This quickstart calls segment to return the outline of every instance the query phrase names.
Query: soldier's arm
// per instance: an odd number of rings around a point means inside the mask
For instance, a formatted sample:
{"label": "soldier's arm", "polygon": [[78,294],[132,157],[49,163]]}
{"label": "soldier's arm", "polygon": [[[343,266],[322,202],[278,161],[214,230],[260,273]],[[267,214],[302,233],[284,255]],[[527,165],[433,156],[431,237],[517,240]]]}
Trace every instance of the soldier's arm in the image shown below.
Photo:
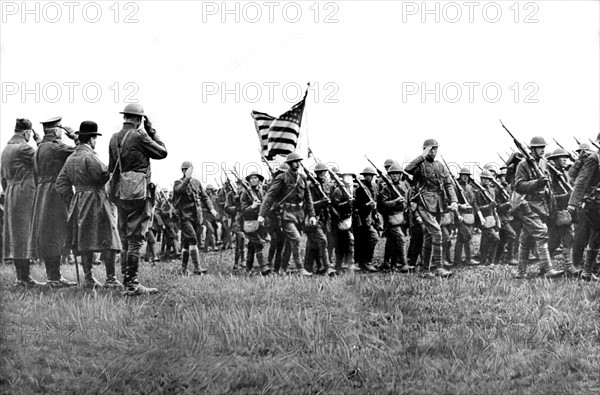
{"label": "soldier's arm", "polygon": [[201,202],[204,207],[212,213],[214,210],[214,206],[211,199],[209,197],[204,188],[201,184],[202,183],[198,182],[198,186]]}
{"label": "soldier's arm", "polygon": [[313,204],[315,211],[319,211],[325,208],[329,203],[328,199],[323,198],[315,185],[311,182],[309,182],[309,187],[312,199],[313,199]]}
{"label": "soldier's arm", "polygon": [[577,207],[581,203],[586,192],[591,182],[593,176],[598,167],[597,155],[589,155],[585,160],[584,164],[576,179],[574,189],[569,200],[568,204]]}
{"label": "soldier's arm", "polygon": [[568,171],[569,180],[571,185],[574,185],[576,179],[583,166],[584,162],[584,155],[582,154],[574,163]]}
{"label": "soldier's arm", "polygon": [[451,203],[458,203],[456,191],[452,177],[449,171],[440,163],[436,161],[436,166],[439,170],[443,181],[443,185],[445,189],[448,198]]}
{"label": "soldier's arm", "polygon": [[404,170],[408,173],[412,175],[414,175],[420,166],[425,160],[425,158],[421,155],[420,155],[416,158],[406,166]]}
{"label": "soldier's arm", "polygon": [[316,215],[312,196],[308,188],[307,180],[303,177],[305,176],[300,176],[305,184],[306,184],[305,193],[305,213],[310,217],[315,217]]}
{"label": "soldier's arm", "polygon": [[284,179],[285,174],[281,174],[273,180],[261,206],[259,215],[263,218],[268,216],[269,211],[274,203],[276,198],[280,195],[283,190],[285,184]]}
{"label": "soldier's arm", "polygon": [[152,137],[145,131],[138,130],[138,132],[141,136],[140,141],[140,150],[151,159],[163,159],[167,157],[167,151],[164,143],[160,139],[157,133],[153,133]]}
{"label": "soldier's arm", "polygon": [[109,144],[109,161],[108,168],[111,173],[111,175],[114,171],[117,161],[116,162],[117,157],[116,146],[116,134],[114,134],[111,138]]}
{"label": "soldier's arm", "polygon": [[68,174],[67,165],[65,165],[61,170],[56,180],[55,187],[56,191],[60,194],[67,206],[70,206],[70,203],[74,194],[73,189],[73,185],[70,179]]}
{"label": "soldier's arm", "polygon": [[184,177],[183,179],[177,180],[174,182],[173,191],[174,191],[174,195],[177,194],[181,194],[185,193],[190,182],[191,178]]}

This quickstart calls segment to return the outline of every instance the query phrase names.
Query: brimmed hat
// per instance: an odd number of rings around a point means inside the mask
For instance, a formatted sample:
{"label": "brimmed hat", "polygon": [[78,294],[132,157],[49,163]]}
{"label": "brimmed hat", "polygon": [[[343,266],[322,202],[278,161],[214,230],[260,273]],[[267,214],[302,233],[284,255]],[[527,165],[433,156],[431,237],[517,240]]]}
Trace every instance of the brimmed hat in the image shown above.
{"label": "brimmed hat", "polygon": [[140,104],[136,103],[129,103],[131,104],[127,104],[122,112],[119,113],[124,114],[129,114],[141,116],[145,116],[144,110],[142,106]]}
{"label": "brimmed hat", "polygon": [[569,154],[568,153],[565,149],[559,148],[555,150],[551,153],[551,154],[547,156],[547,159],[555,159],[563,157],[568,158],[569,158]]}
{"label": "brimmed hat", "polygon": [[44,129],[48,129],[57,127],[60,123],[62,119],[61,115],[56,117],[50,118],[44,121],[40,122],[43,126]]}
{"label": "brimmed hat", "polygon": [[364,176],[365,175],[373,175],[373,176],[377,175],[376,170],[371,167],[366,167],[360,174]]}
{"label": "brimmed hat", "polygon": [[81,137],[82,136],[97,136],[102,135],[102,134],[98,132],[98,124],[92,121],[83,121],[80,125],[79,131],[75,132]]}

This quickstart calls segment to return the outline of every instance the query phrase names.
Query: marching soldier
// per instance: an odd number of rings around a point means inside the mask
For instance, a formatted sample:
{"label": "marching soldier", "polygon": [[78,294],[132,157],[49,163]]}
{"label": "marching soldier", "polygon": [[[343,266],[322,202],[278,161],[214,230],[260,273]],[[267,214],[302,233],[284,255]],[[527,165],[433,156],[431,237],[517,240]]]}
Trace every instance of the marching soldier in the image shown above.
{"label": "marching soldier", "polygon": [[343,185],[338,185],[333,191],[331,200],[333,209],[337,214],[337,226],[336,230],[337,236],[337,241],[335,271],[340,271],[345,268],[355,271],[361,270],[354,264],[354,254],[355,242],[352,230],[353,222],[353,206],[354,204],[353,181],[354,174],[350,172],[340,173],[342,177],[341,181]]}
{"label": "marching soldier", "polygon": [[373,265],[373,259],[375,248],[379,239],[375,226],[378,214],[377,209],[377,187],[372,180],[377,175],[376,170],[370,167],[366,167],[360,174],[364,177],[363,181],[358,180],[360,187],[355,191],[356,198],[354,203],[355,207],[355,223],[354,227],[355,249],[355,260],[361,270],[368,272],[376,272],[377,270]]}
{"label": "marching soldier", "polygon": [[[575,182],[575,186],[568,203],[568,211],[573,215],[576,210],[581,210],[583,218],[587,219],[590,230],[590,238],[585,261],[581,275],[581,278],[588,281],[600,281],[597,275],[598,267],[597,259],[600,246],[600,156],[599,152],[590,152],[586,157]],[[600,142],[600,133],[596,139],[596,143]]]}
{"label": "marching soldier", "polygon": [[247,273],[251,273],[253,267],[255,255],[261,275],[265,276],[271,273],[271,268],[265,264],[265,260],[263,254],[263,248],[266,241],[267,232],[263,226],[257,226],[257,220],[262,202],[264,197],[264,192],[261,184],[265,179],[260,173],[254,172],[245,177],[250,186],[250,191],[243,190],[241,196],[241,206],[244,223],[244,232],[248,238],[246,261],[246,267]]}
{"label": "marching soldier", "polygon": [[[546,175],[538,178],[527,159],[523,159],[517,166],[515,177],[515,191],[525,197],[519,207],[521,216],[522,227],[519,239],[519,258],[517,278],[526,278],[526,267],[529,255],[529,249],[535,245],[540,259],[539,268],[539,275],[549,278],[561,276],[565,272],[553,269],[548,245],[548,229],[545,223],[550,213],[551,196],[548,190],[549,179]],[[543,137],[533,137],[530,143],[531,156],[543,173],[547,164],[543,159],[546,143]]]}
{"label": "marching soldier", "polygon": [[417,209],[425,227],[424,248],[423,256],[425,256],[425,250],[431,246],[431,264],[435,271],[435,276],[448,277],[452,275],[451,271],[445,269],[442,264],[442,231],[440,225],[441,213],[449,200],[451,211],[458,211],[457,199],[451,177],[446,168],[439,162],[435,160],[438,149],[438,142],[433,139],[426,139],[423,145],[423,153],[415,159],[406,167],[405,171],[413,176],[413,181],[418,189],[413,199],[417,201]]}
{"label": "marching soldier", "polygon": [[475,203],[477,208],[481,214],[481,221],[480,261],[480,265],[489,265],[493,263],[496,255],[496,249],[499,242],[498,221],[498,217],[496,211],[496,198],[491,180],[494,176],[490,170],[484,168],[480,175],[482,191],[478,187],[475,191]]}
{"label": "marching soldier", "polygon": [[28,144],[33,134],[36,141],[42,140],[32,128],[31,120],[19,118],[16,122],[14,134],[2,151],[0,177],[2,188],[5,192],[3,235],[3,259],[12,260],[16,271],[17,280],[15,285],[29,287],[36,287],[46,285],[34,280],[30,274],[30,266],[32,246],[32,236],[31,232],[36,188],[34,161],[36,150]]}
{"label": "marching soldier", "polygon": [[459,172],[459,177],[457,181],[464,192],[465,202],[459,202],[459,213],[460,219],[457,228],[457,235],[454,252],[454,264],[458,265],[462,263],[462,254],[464,249],[465,257],[464,264],[471,265],[477,264],[472,259],[471,244],[473,231],[474,217],[475,193],[470,181],[472,174],[468,167],[464,167]]}
{"label": "marching soldier", "polygon": [[183,177],[175,181],[173,189],[174,195],[174,205],[177,210],[179,215],[182,243],[182,260],[181,273],[186,276],[187,272],[189,259],[191,257],[194,268],[193,274],[202,274],[207,272],[206,268],[200,266],[198,245],[203,221],[202,206],[206,207],[208,211],[215,215],[216,213],[211,201],[205,191],[199,180],[192,178],[193,166],[190,161],[184,161],[181,166]]}
{"label": "marching soldier", "polygon": [[154,184],[150,183],[150,159],[160,160],[166,158],[167,151],[140,104],[128,104],[122,112],[124,121],[122,129],[111,137],[109,148],[109,170],[119,180],[118,187],[119,193],[114,196],[118,211],[119,229],[122,245],[121,263],[124,274],[124,284],[127,295],[132,296],[159,292],[154,288],[147,288],[139,284],[138,275],[141,248],[150,222],[155,196]]}
{"label": "marching soldier", "polygon": [[241,183],[239,180],[236,185],[238,189],[234,190],[232,186],[228,180],[227,182],[232,190],[227,192],[225,210],[228,216],[232,219],[231,226],[231,230],[235,238],[234,263],[232,270],[233,274],[237,273],[240,262],[245,263],[245,235],[243,231],[243,219],[241,211],[241,201],[240,199],[242,191]]}
{"label": "marching soldier", "polygon": [[[572,262],[574,267],[579,268],[583,267],[583,254],[588,244],[591,233],[591,219],[581,214],[581,210],[579,207],[571,213],[572,221],[574,224],[574,232],[572,252]],[[580,155],[575,162],[569,169],[568,174],[569,181],[573,187],[577,178],[588,156],[593,152],[588,144],[582,143],[576,151]]]}
{"label": "marching soldier", "polygon": [[[315,273],[325,274],[329,276],[335,275],[335,271],[331,266],[328,255],[328,239],[325,233],[329,220],[329,206],[331,202],[329,195],[329,185],[317,175],[316,181],[318,185],[309,180],[309,187],[312,198],[316,216],[318,220],[316,226],[306,226],[307,241],[305,249],[305,270]],[[316,172],[318,168],[322,178],[322,173],[325,166],[318,162],[315,167]]]}
{"label": "marching soldier", "polygon": [[379,210],[383,217],[384,223],[384,232],[386,239],[386,243],[385,250],[389,252],[390,266],[382,266],[383,271],[390,270],[407,272],[415,267],[408,264],[406,255],[404,234],[402,227],[405,221],[406,196],[408,192],[405,185],[401,180],[402,174],[402,169],[400,165],[396,163],[390,166],[387,171],[392,185],[388,185],[385,181],[379,194],[378,199],[378,204]]}
{"label": "marching soldier", "polygon": [[62,288],[76,286],[76,282],[69,281],[63,278],[60,273],[61,255],[67,251],[63,251],[64,244],[67,233],[67,227],[68,207],[65,203],[55,187],[56,179],[68,157],[75,151],[75,146],[69,146],[60,140],[64,129],[68,138],[75,140],[75,132],[70,128],[61,126],[61,117],[55,117],[43,122],[44,137],[38,148],[35,158],[36,172],[38,181],[34,209],[33,236],[33,244],[35,255],[44,261],[48,280],[47,284],[53,288]]}
{"label": "marching soldier", "polygon": [[574,267],[572,261],[573,230],[571,216],[567,209],[570,192],[568,186],[566,171],[566,167],[569,156],[568,152],[564,149],[558,148],[546,158],[553,163],[548,164],[554,168],[550,174],[551,178],[550,185],[553,191],[556,202],[556,210],[551,211],[548,221],[548,247],[551,257],[562,242],[563,269],[567,275],[577,276],[582,272]]}
{"label": "marching soldier", "polygon": [[116,280],[115,270],[116,256],[121,247],[121,243],[117,228],[116,207],[108,200],[105,185],[110,178],[110,174],[106,165],[102,163],[95,149],[97,137],[101,135],[95,122],[89,121],[83,121],[80,126],[78,133],[79,144],[73,154],[69,156],[56,180],[56,189],[69,206],[67,229],[67,236],[64,244],[76,253],[80,252],[85,281],[84,288],[98,288],[103,286],[93,277],[92,268],[95,252],[105,252],[106,288],[121,288],[122,284]]}
{"label": "marching soldier", "polygon": [[497,176],[497,180],[499,185],[494,187],[494,192],[496,199],[497,206],[496,210],[500,222],[499,239],[494,260],[495,264],[503,263],[515,266],[519,263],[514,257],[514,253],[516,238],[516,233],[512,225],[514,218],[511,212],[512,208],[510,201],[510,186],[506,181],[506,166],[500,170]]}
{"label": "marching soldier", "polygon": [[[270,244],[268,254],[268,266],[274,269],[275,274],[279,272],[283,258],[284,256],[286,262],[289,262],[289,257],[291,256],[291,252],[289,244],[286,240],[286,236],[283,230],[282,225],[281,207],[275,203],[269,212],[269,215],[266,222],[270,238]],[[279,175],[284,173],[289,170],[289,166],[285,163],[282,163],[277,169],[271,180],[271,182]]]}
{"label": "marching soldier", "polygon": [[[266,215],[267,217],[272,206],[277,203],[281,208],[282,227],[289,242],[295,266],[301,275],[308,276],[313,274],[304,269],[300,257],[300,236],[299,229],[304,222],[305,216],[308,216],[310,225],[314,226],[317,222],[315,215],[312,198],[305,177],[298,172],[302,158],[296,153],[290,153],[286,158],[285,163],[289,165],[289,170],[284,173],[277,176],[273,181],[268,191],[260,211],[258,218],[259,224],[264,224]],[[288,262],[282,262],[286,267]]]}

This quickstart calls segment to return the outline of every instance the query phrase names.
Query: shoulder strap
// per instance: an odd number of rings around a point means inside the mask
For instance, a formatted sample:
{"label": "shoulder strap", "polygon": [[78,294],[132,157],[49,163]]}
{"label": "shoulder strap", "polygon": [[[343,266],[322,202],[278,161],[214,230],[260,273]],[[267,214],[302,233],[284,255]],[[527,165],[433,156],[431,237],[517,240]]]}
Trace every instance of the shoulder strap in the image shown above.
{"label": "shoulder strap", "polygon": [[128,129],[122,140],[117,142],[117,166],[116,164],[114,171],[113,169],[113,173],[114,175],[118,166],[120,174],[122,172],[121,161],[121,155],[122,147],[123,145],[130,133],[133,129]]}
{"label": "shoulder strap", "polygon": [[296,190],[298,186],[300,179],[301,175],[299,174],[296,175],[298,176],[296,182],[296,183],[293,188],[279,203],[279,204],[283,204]]}

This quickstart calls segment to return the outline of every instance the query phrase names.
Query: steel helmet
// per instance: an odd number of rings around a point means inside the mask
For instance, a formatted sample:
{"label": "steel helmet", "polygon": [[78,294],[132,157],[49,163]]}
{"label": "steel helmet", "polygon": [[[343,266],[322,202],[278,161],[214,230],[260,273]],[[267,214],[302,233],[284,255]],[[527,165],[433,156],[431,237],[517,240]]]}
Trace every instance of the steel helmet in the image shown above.
{"label": "steel helmet", "polygon": [[131,104],[127,104],[122,112],[119,113],[124,114],[129,114],[141,116],[145,116],[144,110],[142,106],[140,104],[136,103],[129,103]]}
{"label": "steel helmet", "polygon": [[285,160],[285,163],[289,163],[303,160],[303,158],[298,153],[294,152],[289,154],[288,154]]}
{"label": "steel helmet", "polygon": [[205,188],[207,190],[213,190],[215,189],[213,185],[211,184],[207,184]]}
{"label": "steel helmet", "polygon": [[261,182],[264,181],[264,177],[259,173],[255,171],[249,174],[245,177],[246,181],[249,182],[251,177],[255,176],[258,177]]}
{"label": "steel helmet", "polygon": [[181,166],[181,169],[187,169],[191,167],[193,167],[193,166],[192,162],[188,161],[184,161]]}
{"label": "steel helmet", "polygon": [[327,171],[327,168],[325,164],[319,162],[315,165],[314,170],[316,172]]}
{"label": "steel helmet", "polygon": [[557,159],[563,157],[564,157],[568,158],[569,156],[568,152],[565,149],[559,148],[555,150],[546,158],[549,159]]}
{"label": "steel helmet", "polygon": [[584,150],[591,150],[591,146],[589,144],[585,143],[581,143],[576,152],[579,153]]}
{"label": "steel helmet", "polygon": [[392,166],[395,162],[396,164],[396,161],[392,159],[386,159],[384,162],[384,167],[387,167],[385,168]]}
{"label": "steel helmet", "polygon": [[428,146],[438,147],[438,142],[434,139],[426,139],[423,144],[423,148],[430,147]]}
{"label": "steel helmet", "polygon": [[544,138],[540,136],[536,136],[531,139],[529,146],[532,148],[545,147],[547,144]]}
{"label": "steel helmet", "polygon": [[359,174],[364,175],[373,175],[373,176],[377,175],[376,171],[371,167],[367,167]]}
{"label": "steel helmet", "polygon": [[496,168],[497,166],[497,165],[492,163],[488,163],[483,166],[483,169],[489,170],[492,174],[496,174],[497,172]]}
{"label": "steel helmet", "polygon": [[339,173],[339,169],[338,167],[334,165],[334,166],[331,167],[331,171],[334,173],[338,174]]}
{"label": "steel helmet", "polygon": [[461,175],[467,175],[471,176],[472,174],[469,168],[468,167],[464,167],[462,168],[461,168],[458,174]]}
{"label": "steel helmet", "polygon": [[336,173],[340,176],[343,176],[348,175],[355,176],[355,173],[349,170],[346,170],[343,172]]}
{"label": "steel helmet", "polygon": [[402,173],[403,171],[402,167],[397,163],[392,164],[387,171],[388,174],[398,173]]}
{"label": "steel helmet", "polygon": [[493,179],[494,177],[492,173],[487,169],[484,169],[481,171],[480,178],[484,178]]}

